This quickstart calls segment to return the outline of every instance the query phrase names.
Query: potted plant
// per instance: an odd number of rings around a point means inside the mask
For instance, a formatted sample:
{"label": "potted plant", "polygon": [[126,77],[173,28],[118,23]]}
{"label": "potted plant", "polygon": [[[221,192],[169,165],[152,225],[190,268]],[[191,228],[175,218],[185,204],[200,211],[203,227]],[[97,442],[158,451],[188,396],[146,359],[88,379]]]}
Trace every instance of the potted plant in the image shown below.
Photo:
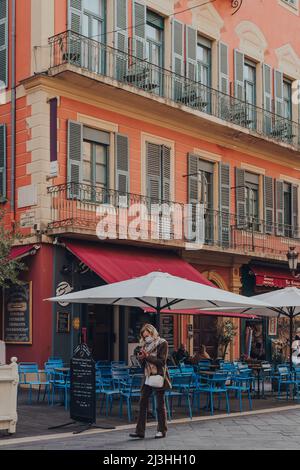
{"label": "potted plant", "polygon": [[223,322],[219,325],[218,330],[218,344],[221,349],[221,355],[223,359],[224,360],[225,360],[226,354],[229,346],[237,334],[237,329],[238,329],[233,323],[233,321],[228,319]]}

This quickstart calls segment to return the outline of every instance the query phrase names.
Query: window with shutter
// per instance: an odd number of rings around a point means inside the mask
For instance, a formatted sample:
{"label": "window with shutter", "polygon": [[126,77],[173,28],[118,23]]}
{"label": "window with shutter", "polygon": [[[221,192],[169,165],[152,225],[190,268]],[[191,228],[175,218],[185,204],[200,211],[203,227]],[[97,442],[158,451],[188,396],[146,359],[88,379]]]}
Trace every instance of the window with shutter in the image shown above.
{"label": "window with shutter", "polygon": [[274,73],[274,84],[275,104],[275,114],[279,116],[283,116],[283,75],[281,71],[275,70]]}
{"label": "window with shutter", "polygon": [[284,183],[283,181],[277,180],[275,184],[276,209],[276,235],[281,236],[285,235],[284,234]]}
{"label": "window with shutter", "polygon": [[220,163],[219,166],[219,205],[220,209],[219,226],[219,233],[221,246],[228,247],[230,244],[230,198],[231,194],[230,175],[230,164]]}
{"label": "window with shutter", "polygon": [[4,202],[6,199],[6,175],[7,155],[6,132],[6,125],[4,124],[0,124],[0,202]]}
{"label": "window with shutter", "polygon": [[[115,0],[115,28],[115,48],[122,52],[127,53],[128,51],[128,21],[127,0]],[[115,60],[115,76],[117,80],[123,81],[127,73],[127,68],[128,64],[126,55],[117,54]]]}
{"label": "window with shutter", "polygon": [[229,77],[228,54],[228,46],[225,44],[220,42],[219,45],[219,90],[223,93],[219,97],[218,110],[219,108],[219,117],[222,119],[228,119],[229,117],[230,110],[229,83],[230,85]]}
{"label": "window with shutter", "polygon": [[83,126],[80,122],[70,121],[68,123],[68,197],[80,199],[81,195],[80,184],[82,180],[82,167],[83,145]]}
{"label": "window with shutter", "polygon": [[245,228],[246,224],[246,204],[245,181],[245,170],[236,167],[236,210],[237,224],[237,228]]}
{"label": "window with shutter", "polygon": [[173,81],[173,99],[176,101],[181,101],[183,96],[183,82],[182,77],[184,74],[184,25],[179,21],[174,19],[172,23],[172,71],[178,76],[174,76]]}
{"label": "window with shutter", "polygon": [[268,64],[264,64],[262,69],[263,73],[263,91],[264,115],[264,133],[269,136],[272,132],[272,75],[272,69]]}
{"label": "window with shutter", "polygon": [[245,100],[244,77],[244,54],[237,50],[235,50],[234,53],[235,78],[234,89],[235,93],[235,97],[240,100],[243,101]]}
{"label": "window with shutter", "polygon": [[146,57],[146,5],[143,0],[138,1],[134,0],[133,7],[133,55],[139,59],[144,60]]}
{"label": "window with shutter", "polygon": [[127,197],[129,192],[129,141],[127,136],[119,134],[116,134],[116,140],[115,147],[116,155],[115,159],[116,163],[116,190],[120,193],[119,195],[123,197]]}
{"label": "window with shutter", "polygon": [[196,69],[197,65],[197,30],[191,26],[186,25],[186,77],[191,80],[196,81],[197,73]]}
{"label": "window with shutter", "polygon": [[269,234],[273,234],[274,232],[274,189],[273,178],[268,176],[264,176],[264,208],[265,212],[264,216],[265,228],[265,233]]}
{"label": "window with shutter", "polygon": [[168,202],[170,201],[171,193],[170,195],[171,187],[171,148],[167,146],[148,142],[146,144],[147,166],[147,196],[153,199],[150,203],[162,202],[160,201]]}
{"label": "window with shutter", "polygon": [[298,205],[299,192],[298,185],[293,184],[292,187],[292,237],[295,238],[299,238],[298,217],[299,209]]}
{"label": "window with shutter", "polygon": [[8,87],[8,0],[0,0],[0,89]]}

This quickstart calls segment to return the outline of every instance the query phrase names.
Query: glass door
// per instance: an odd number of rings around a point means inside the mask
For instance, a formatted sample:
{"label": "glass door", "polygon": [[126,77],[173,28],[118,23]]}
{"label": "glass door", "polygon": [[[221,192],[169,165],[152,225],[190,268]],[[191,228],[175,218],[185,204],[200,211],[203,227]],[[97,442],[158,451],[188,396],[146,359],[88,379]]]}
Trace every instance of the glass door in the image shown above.
{"label": "glass door", "polygon": [[200,110],[204,111],[209,113],[211,109],[211,46],[210,42],[204,38],[199,38],[197,46],[197,81],[202,84],[200,96],[201,102]]}
{"label": "glass door", "polygon": [[104,4],[103,0],[84,0],[84,10],[82,32],[83,36],[90,39],[83,40],[84,42],[84,67],[93,72],[98,73],[104,73],[105,55],[105,50],[104,46],[105,42]]}
{"label": "glass door", "polygon": [[246,114],[245,118],[246,120],[245,124],[250,128],[254,129],[256,126],[256,68],[255,64],[245,62],[244,69],[245,102],[250,106],[246,106]]}
{"label": "glass door", "polygon": [[148,72],[148,79],[146,83],[146,89],[155,93],[161,95],[162,91],[162,85],[163,49],[163,30],[157,26],[152,25],[148,21],[146,28],[146,59],[150,64]]}

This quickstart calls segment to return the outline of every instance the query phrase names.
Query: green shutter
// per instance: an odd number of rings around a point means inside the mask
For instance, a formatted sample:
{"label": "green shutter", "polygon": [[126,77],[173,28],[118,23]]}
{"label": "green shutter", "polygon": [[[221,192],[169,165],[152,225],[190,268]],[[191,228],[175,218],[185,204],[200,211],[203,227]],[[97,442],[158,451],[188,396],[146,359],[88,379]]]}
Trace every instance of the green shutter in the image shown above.
{"label": "green shutter", "polygon": [[244,87],[244,54],[237,50],[234,50],[234,56],[235,78],[234,89],[235,97],[238,99],[243,101],[245,100]]}
{"label": "green shutter", "polygon": [[219,45],[219,89],[222,93],[227,94],[229,94],[229,76],[228,55],[228,46],[225,44],[220,42]]}
{"label": "green shutter", "polygon": [[6,125],[1,123],[0,128],[0,202],[2,202],[7,199],[6,198],[7,193],[6,190],[6,176],[7,158],[6,129]]}
{"label": "green shutter", "polygon": [[128,21],[127,0],[115,0],[115,28],[114,26],[115,34],[115,48],[120,51],[125,53],[124,55],[120,54],[117,54],[115,60],[116,60],[115,67],[116,79],[123,81],[127,73],[127,66],[128,66],[126,53],[128,52]]}
{"label": "green shutter", "polygon": [[133,55],[139,59],[144,60],[146,57],[146,14],[147,16],[146,8],[146,4],[141,0],[137,1],[135,0],[133,4]]}
{"label": "green shutter", "polygon": [[263,99],[264,109],[266,112],[264,115],[264,131],[268,136],[272,131],[272,114],[271,116],[272,110],[272,69],[268,64],[263,64]]}
{"label": "green shutter", "polygon": [[161,149],[162,167],[162,199],[167,202],[170,201],[171,195],[171,149],[168,147],[163,145]]}
{"label": "green shutter", "polygon": [[182,99],[183,91],[183,81],[182,77],[184,74],[184,25],[179,21],[174,19],[172,22],[172,71],[177,75],[173,79],[173,100],[177,101]]}
{"label": "green shutter", "polygon": [[231,194],[230,173],[230,164],[220,163],[219,166],[219,203],[220,211],[219,224],[219,228],[220,240],[221,246],[228,247],[230,244],[230,198]]}
{"label": "green shutter", "polygon": [[298,223],[298,185],[292,184],[292,233],[292,237],[294,238],[298,238],[299,236]]}
{"label": "green shutter", "polygon": [[81,123],[73,121],[68,121],[68,197],[81,199],[80,183],[82,182],[82,167],[83,145],[83,126]]}
{"label": "green shutter", "polygon": [[274,85],[275,105],[275,114],[279,116],[283,116],[283,75],[281,71],[275,70],[274,73]]}
{"label": "green shutter", "polygon": [[189,153],[188,156],[188,204],[192,205],[191,217],[192,219],[188,226],[188,235],[189,239],[192,238],[196,228],[197,206],[200,202],[199,172],[199,156],[194,154]]}
{"label": "green shutter", "polygon": [[8,0],[0,0],[0,89],[8,87]]}
{"label": "green shutter", "polygon": [[244,228],[246,224],[246,208],[245,185],[245,170],[238,168],[236,168],[236,189],[235,187],[236,193],[236,207],[237,227],[240,228]]}
{"label": "green shutter", "polygon": [[68,0],[68,29],[76,33],[81,34],[82,32],[83,9],[83,0]]}
{"label": "green shutter", "polygon": [[276,235],[281,236],[285,235],[284,234],[284,182],[280,180],[276,180],[275,188],[276,208]]}
{"label": "green shutter", "polygon": [[269,234],[273,234],[274,232],[274,187],[273,178],[268,176],[264,176],[264,223],[265,233]]}
{"label": "green shutter", "polygon": [[191,80],[196,81],[197,71],[197,30],[191,26],[186,25],[186,68],[185,73],[186,71],[186,77]]}
{"label": "green shutter", "polygon": [[147,196],[152,199],[151,203],[159,202],[162,196],[161,185],[162,176],[161,171],[161,147],[160,145],[147,142],[146,145],[147,174]]}
{"label": "green shutter", "polygon": [[116,190],[122,193],[129,193],[129,141],[127,136],[119,134],[116,134],[115,149],[116,153],[115,157],[116,167]]}

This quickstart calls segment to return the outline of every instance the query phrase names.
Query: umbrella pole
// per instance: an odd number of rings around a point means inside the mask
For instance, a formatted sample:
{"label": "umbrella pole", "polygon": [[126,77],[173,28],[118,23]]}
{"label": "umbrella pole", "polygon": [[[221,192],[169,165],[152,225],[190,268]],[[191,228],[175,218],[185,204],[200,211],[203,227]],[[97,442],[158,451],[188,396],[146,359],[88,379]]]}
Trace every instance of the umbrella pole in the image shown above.
{"label": "umbrella pole", "polygon": [[290,312],[290,368],[292,371],[292,350],[293,334],[293,317],[291,309]]}
{"label": "umbrella pole", "polygon": [[156,316],[156,328],[159,333],[160,333],[160,323],[161,307],[161,299],[159,298],[157,298]]}

